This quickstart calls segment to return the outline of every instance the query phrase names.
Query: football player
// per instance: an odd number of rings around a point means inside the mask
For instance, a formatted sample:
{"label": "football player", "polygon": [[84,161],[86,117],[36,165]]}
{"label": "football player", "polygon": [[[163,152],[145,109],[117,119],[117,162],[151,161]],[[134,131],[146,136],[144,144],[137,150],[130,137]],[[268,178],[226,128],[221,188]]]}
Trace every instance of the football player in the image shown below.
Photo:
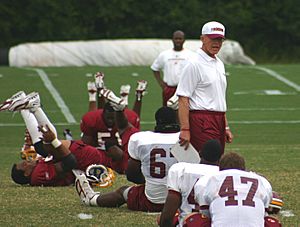
{"label": "football player", "polygon": [[212,226],[226,226],[237,227],[244,226],[255,227],[264,225],[265,210],[269,205],[272,198],[272,188],[267,179],[253,172],[247,172],[245,169],[245,161],[243,157],[233,152],[225,153],[220,160],[220,172],[217,173],[211,176],[205,176],[199,179],[194,187],[195,193],[195,199],[200,206],[200,211],[205,215],[211,218]]}
{"label": "football player", "polygon": [[[77,168],[83,171],[91,164],[102,164],[109,167],[116,167],[116,171],[124,172],[127,165],[128,155],[119,148],[116,141],[106,141],[106,151],[100,151],[94,147],[85,144],[80,140],[78,141],[58,140],[56,130],[47,117],[40,105],[39,93],[34,92],[26,96],[25,92],[21,92],[22,95],[17,97],[12,96],[13,101],[5,108],[11,111],[20,111],[33,142],[36,152],[44,157],[37,160],[25,160],[13,166],[11,174],[13,180],[19,184],[29,184],[33,186],[57,186],[70,185],[75,181],[71,169]],[[122,128],[124,136],[124,141],[128,141],[131,132],[137,131],[137,129],[127,128]],[[117,118],[121,119],[124,114],[120,111]],[[52,154],[52,158],[48,157]]]}
{"label": "football player", "polygon": [[185,217],[190,213],[199,211],[199,205],[195,202],[194,197],[194,192],[193,188],[195,184],[198,179],[205,175],[211,175],[217,173],[219,170],[218,163],[221,156],[221,147],[220,143],[216,140],[210,140],[205,143],[201,152],[201,159],[200,164],[192,164],[183,162],[174,164],[170,169],[168,175],[168,179],[167,183],[168,189],[168,194],[164,208],[161,214],[160,221],[160,226],[174,226],[173,220],[177,210],[179,209],[179,214],[176,218],[178,226],[182,226]]}
{"label": "football player", "polygon": [[90,206],[109,207],[115,207],[120,206],[125,203],[130,210],[151,212],[157,212],[162,210],[167,194],[167,175],[170,167],[178,161],[170,154],[170,149],[178,140],[180,126],[177,124],[175,111],[168,107],[163,107],[157,110],[155,115],[156,123],[154,132],[150,131],[134,133],[129,140],[128,150],[130,157],[126,174],[128,180],[139,185],[121,187],[115,191],[103,194],[98,192],[94,192],[90,186],[86,178],[83,174],[77,176],[75,184],[77,192],[83,204]]}

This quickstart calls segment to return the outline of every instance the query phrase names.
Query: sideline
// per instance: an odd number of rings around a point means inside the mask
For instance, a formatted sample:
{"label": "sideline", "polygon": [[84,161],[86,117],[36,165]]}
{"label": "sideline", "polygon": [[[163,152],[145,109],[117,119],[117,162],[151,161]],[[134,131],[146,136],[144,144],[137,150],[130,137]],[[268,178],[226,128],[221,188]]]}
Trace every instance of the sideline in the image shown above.
{"label": "sideline", "polygon": [[27,70],[32,70],[36,72],[39,76],[43,82],[45,87],[47,88],[50,94],[53,98],[57,104],[59,108],[60,108],[62,113],[65,117],[68,123],[77,123],[75,119],[71,113],[69,109],[62,98],[59,93],[53,85],[51,81],[49,80],[48,76],[42,69],[34,68],[23,68]]}

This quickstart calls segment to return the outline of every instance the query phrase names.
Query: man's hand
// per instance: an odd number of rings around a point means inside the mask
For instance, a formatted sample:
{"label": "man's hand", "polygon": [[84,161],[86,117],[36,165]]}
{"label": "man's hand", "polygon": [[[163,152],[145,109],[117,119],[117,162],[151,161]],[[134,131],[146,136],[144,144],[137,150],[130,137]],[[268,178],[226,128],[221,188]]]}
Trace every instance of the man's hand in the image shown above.
{"label": "man's hand", "polygon": [[46,126],[38,126],[39,131],[42,132],[43,136],[41,139],[43,140],[43,142],[47,143],[51,143],[55,138],[56,140],[56,138],[55,134],[51,131],[48,125],[44,125]]}
{"label": "man's hand", "polygon": [[190,142],[190,131],[186,130],[181,130],[179,138],[179,143],[182,147],[183,145],[186,151],[188,147]]}
{"label": "man's hand", "polygon": [[225,135],[225,139],[226,143],[232,143],[233,139],[233,135],[231,131],[229,130],[231,129],[226,129]]}

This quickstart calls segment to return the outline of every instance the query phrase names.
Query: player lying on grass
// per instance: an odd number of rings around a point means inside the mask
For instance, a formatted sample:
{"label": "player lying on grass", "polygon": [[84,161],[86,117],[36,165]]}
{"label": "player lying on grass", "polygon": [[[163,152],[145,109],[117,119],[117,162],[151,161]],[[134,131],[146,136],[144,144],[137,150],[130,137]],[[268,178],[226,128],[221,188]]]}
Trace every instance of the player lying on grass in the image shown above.
{"label": "player lying on grass", "polygon": [[77,176],[75,185],[78,194],[83,204],[90,206],[109,207],[117,207],[127,203],[128,209],[138,211],[157,212],[162,210],[167,194],[167,176],[169,168],[178,161],[171,155],[170,149],[178,140],[179,133],[180,128],[176,120],[176,115],[175,111],[168,107],[162,107],[155,112],[156,125],[154,132],[151,131],[139,132],[132,135],[129,141],[128,150],[130,157],[128,162],[127,179],[132,182],[138,184],[133,186],[123,186],[115,191],[107,193],[94,192],[90,186],[86,178],[83,174]]}
{"label": "player lying on grass", "polygon": [[[102,94],[101,90],[104,89],[104,91],[108,89],[104,86],[104,78],[105,76],[103,72],[97,72],[94,76],[94,81],[90,81],[87,83],[87,87],[89,96],[89,106],[88,111],[92,111],[103,108],[105,103],[106,103],[106,97]],[[134,105],[132,110],[140,117],[141,113],[142,99],[146,92],[147,85],[147,81],[143,80],[138,80],[136,89],[135,93],[136,97]],[[128,104],[128,98],[130,91],[130,85],[126,84],[128,85],[122,85],[120,88],[120,95],[123,102],[126,106],[127,108]]]}
{"label": "player lying on grass", "polygon": [[[82,117],[80,127],[82,132],[81,139],[84,143],[88,144],[102,150],[105,150],[105,145],[106,141],[113,140],[118,141],[120,147],[128,157],[127,152],[127,148],[128,138],[124,132],[129,129],[135,129],[134,133],[140,126],[139,116],[135,112],[128,109],[124,100],[116,96],[111,90],[103,88],[104,84],[103,83],[103,73],[97,73],[102,75],[95,78],[96,84],[101,84],[99,92],[105,99],[106,103],[103,108],[88,112]],[[123,158],[124,162],[122,167],[123,169],[118,170],[119,173],[124,173],[127,165],[127,160]],[[116,122],[116,116],[125,116],[121,123]],[[142,95],[146,88],[146,83],[144,83],[141,89],[139,94]],[[102,78],[101,83],[98,81],[97,83],[97,79]],[[127,121],[129,123],[127,126]]]}
{"label": "player lying on grass", "polygon": [[[36,160],[25,160],[17,164],[14,164],[12,170],[12,179],[19,184],[29,184],[33,186],[56,186],[69,185],[74,182],[74,177],[70,169],[76,168],[84,171],[90,164],[102,164],[109,167],[115,167],[116,171],[124,172],[127,165],[128,155],[123,152],[117,145],[117,141],[106,141],[106,150],[102,151],[85,144],[81,141],[58,140],[56,130],[47,117],[41,107],[40,102],[39,94],[35,92],[27,95],[22,91],[14,95],[9,99],[5,101],[6,105],[2,105],[2,110],[7,109],[10,111],[20,111],[33,142],[36,152],[43,157]],[[124,137],[130,138],[131,133],[138,131],[136,129],[129,127],[127,128],[122,128]],[[125,119],[122,111],[117,111],[116,116],[117,122],[120,122],[120,126],[126,125],[121,121]],[[48,157],[52,154],[52,158]],[[123,140],[128,142],[128,139]]]}

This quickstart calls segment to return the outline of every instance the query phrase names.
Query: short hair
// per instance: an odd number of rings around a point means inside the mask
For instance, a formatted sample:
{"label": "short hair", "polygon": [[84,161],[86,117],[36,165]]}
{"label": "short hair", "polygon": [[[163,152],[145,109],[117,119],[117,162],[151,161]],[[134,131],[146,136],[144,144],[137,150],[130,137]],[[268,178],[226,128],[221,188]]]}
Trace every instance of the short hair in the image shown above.
{"label": "short hair", "polygon": [[213,140],[208,140],[203,146],[203,147],[200,152],[200,157],[206,161],[211,162],[217,162],[220,158],[222,154],[222,148],[220,143],[218,140],[212,139]]}
{"label": "short hair", "polygon": [[11,177],[15,183],[23,185],[25,184],[29,184],[30,182],[30,177],[24,176],[24,171],[22,170],[17,169],[17,166],[18,165],[14,164],[11,171]]}
{"label": "short hair", "polygon": [[220,170],[233,169],[244,170],[246,169],[245,164],[245,160],[242,156],[237,153],[233,152],[228,152],[221,157],[219,165]]}
{"label": "short hair", "polygon": [[159,108],[156,112],[155,115],[156,124],[155,129],[156,132],[178,132],[180,129],[179,125],[177,122],[177,116],[176,112],[172,108],[164,106],[164,107]]}

